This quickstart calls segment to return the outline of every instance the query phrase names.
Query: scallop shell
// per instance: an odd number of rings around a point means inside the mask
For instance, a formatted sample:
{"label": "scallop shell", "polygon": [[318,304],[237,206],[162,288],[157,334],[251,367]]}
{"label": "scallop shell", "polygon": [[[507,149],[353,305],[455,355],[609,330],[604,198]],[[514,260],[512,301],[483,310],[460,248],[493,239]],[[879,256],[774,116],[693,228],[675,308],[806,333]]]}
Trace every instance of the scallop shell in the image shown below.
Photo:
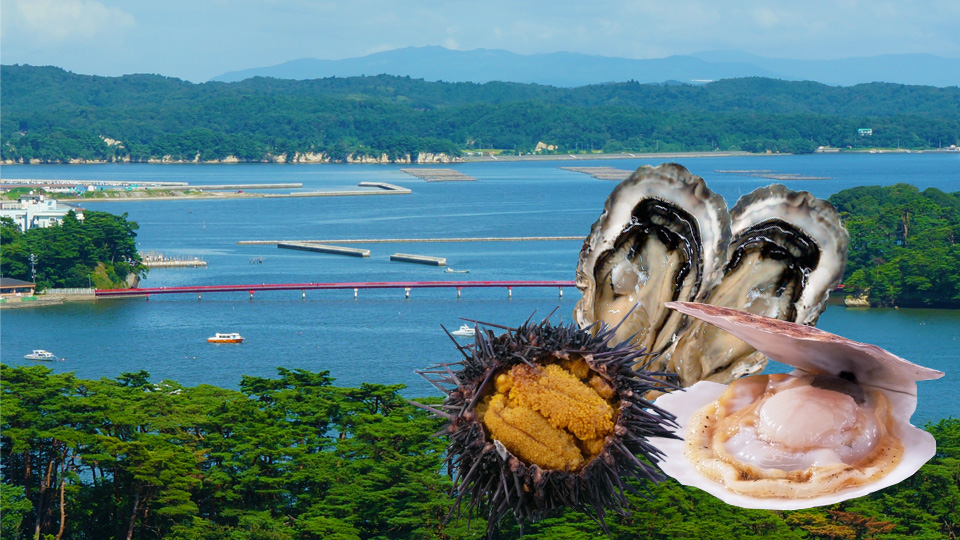
{"label": "scallop shell", "polygon": [[[702,475],[685,456],[683,442],[661,439],[650,441],[667,454],[662,470],[683,484],[699,488],[730,504],[746,508],[789,510],[826,505],[861,496],[895,484],[911,476],[936,453],[936,443],[932,435],[910,424],[909,419],[916,407],[917,399],[916,381],[934,379],[944,376],[942,372],[917,365],[873,345],[861,343],[807,326],[782,321],[722,307],[692,303],[669,303],[668,307],[718,326],[734,334],[774,360],[795,367],[799,372],[839,374],[852,374],[860,385],[876,387],[890,400],[894,415],[894,431],[904,448],[904,455],[901,461],[889,474],[874,482],[813,498],[798,499],[776,498],[760,498],[732,492],[723,485]],[[688,434],[690,419],[695,412],[714,401],[726,390],[726,385],[703,380],[685,390],[662,396],[656,401],[659,407],[677,416],[680,434]]]}

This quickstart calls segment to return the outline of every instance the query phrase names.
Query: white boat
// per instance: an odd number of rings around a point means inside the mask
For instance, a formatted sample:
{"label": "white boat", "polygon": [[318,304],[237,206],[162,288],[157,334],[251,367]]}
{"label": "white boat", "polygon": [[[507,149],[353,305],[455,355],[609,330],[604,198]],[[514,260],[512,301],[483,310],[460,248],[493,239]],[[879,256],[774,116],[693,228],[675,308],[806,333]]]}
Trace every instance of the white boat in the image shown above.
{"label": "white boat", "polygon": [[236,333],[216,333],[214,337],[207,338],[207,342],[212,343],[241,343],[245,339],[240,334]]}
{"label": "white boat", "polygon": [[455,270],[451,268],[447,267],[449,268],[446,268],[445,272],[450,273],[468,273],[471,271],[467,270]]}
{"label": "white boat", "polygon": [[468,325],[464,324],[457,330],[452,332],[452,335],[457,336],[475,336],[475,328]]}
{"label": "white boat", "polygon": [[61,360],[56,355],[46,350],[38,349],[39,350],[34,350],[29,354],[25,355],[25,359],[35,360],[42,361],[56,361]]}

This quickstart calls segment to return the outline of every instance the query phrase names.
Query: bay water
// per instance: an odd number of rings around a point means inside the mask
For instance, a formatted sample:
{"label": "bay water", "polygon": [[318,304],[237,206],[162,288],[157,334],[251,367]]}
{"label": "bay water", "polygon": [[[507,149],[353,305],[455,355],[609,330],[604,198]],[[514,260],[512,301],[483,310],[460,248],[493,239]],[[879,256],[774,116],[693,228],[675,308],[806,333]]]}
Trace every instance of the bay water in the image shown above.
{"label": "bay water", "polygon": [[[366,244],[353,246],[372,250],[367,259],[277,249],[273,244],[237,244],[247,240],[283,240],[551,236],[586,236],[616,183],[561,169],[570,166],[605,166],[627,169],[662,163],[662,159],[568,160],[443,165],[478,179],[474,182],[429,183],[405,174],[399,165],[145,164],[2,166],[3,179],[22,178],[188,182],[192,184],[303,183],[297,191],[355,190],[362,181],[387,182],[411,189],[412,194],[353,197],[97,202],[84,202],[83,208],[121,214],[138,223],[139,250],[206,260],[207,268],[152,269],[141,287],[194,285],[378,281],[487,280],[574,280],[581,240],[560,241]],[[361,290],[356,300],[352,291],[293,291],[205,294],[201,300],[194,295],[155,295],[149,299],[121,299],[4,311],[0,317],[0,362],[16,365],[30,364],[23,355],[41,347],[66,359],[48,365],[58,372],[71,371],[84,378],[113,378],[124,372],[148,371],[155,382],[166,378],[188,386],[207,384],[236,389],[243,375],[271,377],[278,366],[328,372],[344,387],[364,383],[403,384],[408,398],[439,394],[413,371],[458,359],[459,353],[440,325],[456,330],[465,318],[513,326],[555,312],[552,320],[570,322],[578,290],[517,288],[510,299],[503,289],[465,289],[459,301],[453,289],[414,289],[406,300],[402,290]],[[824,177],[828,180],[779,181],[792,189],[806,190],[821,198],[850,187],[902,183],[960,192],[960,154],[856,154],[791,156],[705,157],[677,159],[733,205],[737,198],[773,181],[731,171],[766,170],[779,174]],[[954,397],[960,393],[960,310],[855,309],[832,305],[823,314],[817,327],[860,341],[876,344],[905,358],[947,373],[942,379],[919,383],[920,401],[913,422],[919,425],[960,413]],[[443,268],[389,261],[394,252],[446,257],[448,267],[470,273],[448,274]],[[239,345],[205,343],[216,332],[240,332],[247,340]]]}

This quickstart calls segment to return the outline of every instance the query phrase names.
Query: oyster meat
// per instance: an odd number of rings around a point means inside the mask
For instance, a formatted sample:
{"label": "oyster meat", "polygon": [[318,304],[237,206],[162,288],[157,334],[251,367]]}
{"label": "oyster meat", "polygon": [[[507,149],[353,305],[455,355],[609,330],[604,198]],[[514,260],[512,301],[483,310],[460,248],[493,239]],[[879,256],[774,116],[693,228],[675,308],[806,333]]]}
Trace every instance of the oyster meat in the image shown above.
{"label": "oyster meat", "polygon": [[675,163],[655,167],[643,166],[611,192],[581,251],[576,282],[583,295],[574,312],[576,322],[584,328],[598,322],[617,328],[616,337],[657,355],[648,369],[678,374],[683,387],[701,380],[724,382],[762,370],[767,359],[742,341],[699,321],[691,321],[661,306],[666,301],[695,301],[734,308],[812,326],[824,308],[830,291],[839,283],[845,266],[848,236],[831,204],[804,192],[794,192],[779,184],[761,188],[741,198],[728,214],[723,198],[709,191],[703,180]]}
{"label": "oyster meat", "polygon": [[825,505],[860,496],[901,481],[914,473],[936,453],[932,435],[909,424],[917,402],[916,381],[940,378],[944,373],[911,363],[873,345],[856,342],[806,326],[721,307],[694,303],[673,303],[668,306],[734,334],[774,360],[797,368],[789,375],[748,376],[728,385],[702,381],[683,391],[661,397],[656,404],[676,415],[685,443],[663,440],[652,441],[669,455],[661,468],[683,484],[701,488],[730,504],[743,507],[786,510]]}
{"label": "oyster meat", "polygon": [[615,188],[605,203],[604,210],[581,249],[577,273],[577,285],[583,294],[574,311],[575,322],[583,329],[599,322],[608,327],[616,327],[615,340],[621,342],[631,339],[632,348],[660,353],[669,345],[680,328],[683,317],[663,306],[664,302],[701,300],[720,275],[730,237],[729,217],[724,199],[708,189],[702,178],[693,175],[679,164],[665,164],[659,167],[643,166]]}
{"label": "oyster meat", "polygon": [[[732,238],[721,282],[710,291],[704,303],[738,309],[765,316],[813,326],[824,308],[830,292],[840,282],[845,267],[848,235],[832,205],[805,192],[793,192],[780,184],[757,189],[739,200],[731,211]],[[736,337],[702,321],[695,321],[658,361],[658,368],[681,375],[681,384],[688,386],[700,380],[711,380],[724,383],[762,370],[767,358]]]}

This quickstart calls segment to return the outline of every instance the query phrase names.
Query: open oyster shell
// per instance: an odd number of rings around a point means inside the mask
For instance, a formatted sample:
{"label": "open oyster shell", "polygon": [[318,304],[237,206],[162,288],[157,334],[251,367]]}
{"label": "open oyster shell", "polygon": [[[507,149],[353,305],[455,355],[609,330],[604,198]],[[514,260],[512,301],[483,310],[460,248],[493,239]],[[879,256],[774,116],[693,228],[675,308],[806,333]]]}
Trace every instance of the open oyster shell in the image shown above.
{"label": "open oyster shell", "polygon": [[[903,446],[903,458],[887,475],[869,483],[810,498],[757,497],[734,492],[698,471],[685,454],[685,443],[663,439],[651,440],[668,455],[662,466],[663,471],[683,484],[700,488],[730,504],[747,508],[786,510],[821,506],[864,495],[897,483],[909,477],[936,453],[935,439],[928,433],[911,425],[909,420],[916,407],[917,399],[916,381],[940,378],[942,372],[914,364],[873,345],[857,342],[806,326],[777,320],[723,307],[690,303],[672,303],[667,306],[731,332],[774,360],[797,368],[794,374],[827,374],[853,378],[861,387],[879,389],[890,403],[893,418],[892,432]],[[686,390],[662,396],[656,401],[659,407],[677,416],[678,433],[686,437],[690,432],[690,421],[695,413],[718,399],[728,386],[703,380]]]}
{"label": "open oyster shell", "polygon": [[[848,235],[832,205],[805,192],[794,192],[781,185],[769,185],[740,198],[730,213],[732,237],[722,279],[709,293],[704,303],[743,310],[751,313],[813,326],[825,307],[830,292],[841,280],[846,260]],[[680,337],[660,358],[658,368],[681,375],[681,385],[688,386],[700,380],[711,380],[724,383],[743,376],[760,372],[766,363],[766,357],[733,335],[701,321],[693,321]]]}
{"label": "open oyster shell", "polygon": [[675,163],[656,167],[643,166],[616,187],[606,201],[603,212],[582,247],[577,272],[577,285],[583,294],[574,311],[574,319],[582,329],[599,322],[609,327],[616,327],[615,342],[631,340],[631,346],[661,353],[671,342],[681,326],[684,317],[663,307],[664,302],[702,300],[720,275],[730,237],[729,216],[723,198],[709,190],[703,180]]}
{"label": "open oyster shell", "polygon": [[615,338],[657,355],[648,368],[677,374],[683,387],[704,379],[724,383],[762,370],[767,359],[747,344],[725,332],[666,309],[662,304],[668,301],[695,301],[735,308],[788,321],[814,325],[832,289],[839,283],[845,267],[848,236],[832,206],[806,192],[793,192],[780,184],[760,188],[741,198],[728,214],[723,198],[709,190],[701,179],[675,163],[655,167],[643,166],[613,190],[583,246],[577,270],[577,285],[583,295],[573,314],[582,329],[598,322],[617,329]]}

